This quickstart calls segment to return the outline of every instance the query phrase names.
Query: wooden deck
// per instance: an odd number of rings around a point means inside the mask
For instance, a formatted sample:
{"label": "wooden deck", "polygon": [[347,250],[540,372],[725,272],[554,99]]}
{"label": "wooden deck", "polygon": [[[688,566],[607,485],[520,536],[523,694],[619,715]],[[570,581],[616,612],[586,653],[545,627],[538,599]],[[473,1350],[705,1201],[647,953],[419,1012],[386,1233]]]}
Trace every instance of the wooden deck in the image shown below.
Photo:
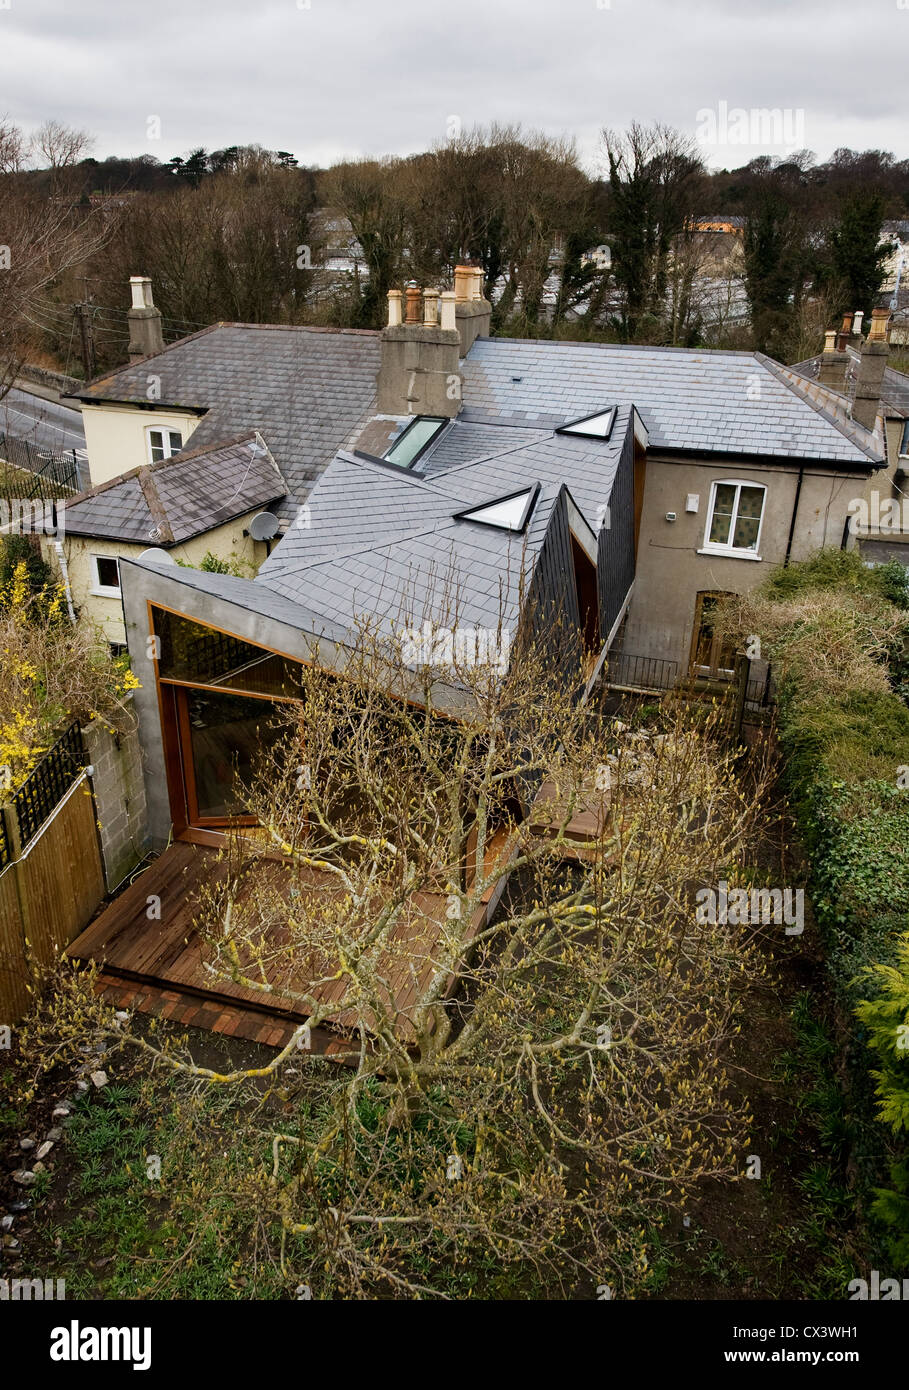
{"label": "wooden deck", "polygon": [[[611,826],[610,813],[611,793],[607,790],[597,790],[592,782],[585,786],[563,831],[565,839],[578,845],[576,850],[563,845],[560,852],[567,858],[594,860],[597,851],[589,846],[602,839]],[[550,779],[542,784],[535,799],[531,813],[531,823],[536,833],[545,838],[553,838],[564,822],[568,796],[562,795]]]}
{"label": "wooden deck", "polygon": [[[341,893],[333,876],[293,866],[278,857],[255,857],[241,875],[234,911],[242,929],[244,913],[256,911],[256,928],[270,959],[254,973],[269,990],[249,988],[206,966],[209,951],[197,929],[203,899],[232,871],[228,857],[213,845],[180,840],[169,847],[74,940],[66,952],[71,958],[100,965],[99,990],[119,1005],[279,1047],[313,1011],[289,994],[306,991],[319,1006],[335,1005],[323,1019],[324,1036],[312,1050],[330,1053],[336,1050],[332,1040],[351,1036],[360,1014],[346,1003],[349,978],[339,973],[330,926]],[[447,897],[441,893],[416,893],[407,905],[375,967],[385,985],[383,1002],[399,1037],[407,1043],[415,1037],[411,1012],[437,967],[436,946],[446,929]],[[604,794],[592,793],[576,811],[566,832],[570,840],[588,840],[604,833]],[[549,783],[538,796],[532,817],[540,835],[552,834],[561,820],[561,806]],[[325,931],[320,941],[305,937],[295,927],[295,906],[302,894],[315,901],[317,921],[324,918]],[[504,880],[486,893],[466,936],[467,943],[488,922],[504,889]],[[508,832],[500,829],[487,847],[487,864],[497,860]],[[448,978],[446,997],[458,987],[457,971]]]}
{"label": "wooden deck", "polygon": [[[229,873],[227,860],[215,849],[180,841],[170,847],[87,927],[68,949],[69,957],[100,964],[109,990],[114,982],[143,984],[189,1001],[201,999],[289,1024],[305,1022],[311,1011],[287,996],[287,990],[307,991],[319,1005],[337,1003],[324,1022],[345,1035],[358,1024],[358,1011],[344,1005],[349,978],[341,975],[326,940],[310,942],[293,933],[294,905],[300,894],[315,895],[328,923],[340,893],[333,876],[291,868],[284,860],[257,859],[247,871],[237,899],[237,917],[267,902],[271,915],[264,938],[274,958],[266,967],[264,977],[272,992],[248,988],[205,968],[206,948],[195,926],[201,908],[200,895]],[[408,1042],[413,1036],[410,1012],[436,967],[435,947],[446,925],[447,898],[441,894],[417,893],[407,905],[377,963],[377,973],[387,984],[384,1001],[399,1035]],[[492,906],[488,901],[477,911],[467,939],[486,921]],[[147,914],[156,900],[160,901],[160,920]]]}

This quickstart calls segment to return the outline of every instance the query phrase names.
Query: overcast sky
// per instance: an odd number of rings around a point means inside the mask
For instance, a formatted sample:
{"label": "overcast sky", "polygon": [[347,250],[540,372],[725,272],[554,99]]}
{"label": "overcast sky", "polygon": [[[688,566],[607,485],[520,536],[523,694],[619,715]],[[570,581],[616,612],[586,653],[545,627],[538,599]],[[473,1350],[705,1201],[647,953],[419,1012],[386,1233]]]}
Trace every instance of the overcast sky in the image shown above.
{"label": "overcast sky", "polygon": [[[600,128],[658,119],[700,138],[705,156],[713,167],[737,167],[758,153],[781,154],[804,145],[824,159],[836,146],[879,147],[909,157],[909,0],[451,0],[0,0],[0,110],[29,131],[49,116],[91,131],[96,155],[150,153],[163,160],[199,144],[211,149],[244,142],[291,150],[302,163],[325,164],[343,156],[409,153],[446,138],[458,120],[463,128],[496,120],[574,136],[586,164],[594,168]],[[776,128],[761,124],[761,108],[779,111]],[[158,117],[161,138],[148,138]]]}

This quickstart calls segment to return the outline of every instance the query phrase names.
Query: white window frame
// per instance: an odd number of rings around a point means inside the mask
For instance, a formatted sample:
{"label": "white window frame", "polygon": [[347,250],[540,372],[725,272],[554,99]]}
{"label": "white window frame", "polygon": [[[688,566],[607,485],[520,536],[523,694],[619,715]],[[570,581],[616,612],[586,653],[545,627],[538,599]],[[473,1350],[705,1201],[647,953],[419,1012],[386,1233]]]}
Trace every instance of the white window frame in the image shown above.
{"label": "white window frame", "polygon": [[96,596],[121,598],[121,588],[119,583],[116,587],[102,584],[100,578],[97,560],[112,560],[116,565],[119,579],[119,556],[113,555],[91,553],[92,585],[91,593]]}
{"label": "white window frame", "polygon": [[[147,455],[150,464],[164,461],[172,457],[183,448],[185,442],[183,431],[175,429],[170,426],[158,424],[146,426]],[[151,436],[152,432],[160,432],[165,451],[162,460],[155,460],[153,456]],[[170,440],[171,434],[179,434],[181,442],[178,449],[173,449]]]}
{"label": "white window frame", "polygon": [[[760,546],[766,509],[767,485],[752,479],[732,478],[723,478],[712,481],[707,513],[703,544],[698,554],[723,555],[733,558],[761,560]],[[723,543],[711,542],[709,538],[713,522],[716,493],[718,486],[733,486],[737,489],[734,504],[730,534],[734,535],[736,525],[738,518],[738,507],[741,487],[760,488],[763,496],[757,538],[754,548],[743,548]]]}

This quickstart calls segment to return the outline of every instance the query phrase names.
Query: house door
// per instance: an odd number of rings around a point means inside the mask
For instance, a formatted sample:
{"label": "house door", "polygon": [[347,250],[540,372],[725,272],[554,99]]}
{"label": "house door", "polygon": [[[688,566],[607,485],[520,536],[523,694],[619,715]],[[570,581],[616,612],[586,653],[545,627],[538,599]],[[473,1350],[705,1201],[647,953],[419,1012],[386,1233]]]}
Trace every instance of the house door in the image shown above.
{"label": "house door", "polygon": [[715,631],[715,617],[717,605],[721,599],[728,597],[727,593],[703,591],[697,595],[696,609],[692,640],[690,667],[692,675],[720,680],[727,680],[733,678],[735,661],[735,644],[721,639]]}

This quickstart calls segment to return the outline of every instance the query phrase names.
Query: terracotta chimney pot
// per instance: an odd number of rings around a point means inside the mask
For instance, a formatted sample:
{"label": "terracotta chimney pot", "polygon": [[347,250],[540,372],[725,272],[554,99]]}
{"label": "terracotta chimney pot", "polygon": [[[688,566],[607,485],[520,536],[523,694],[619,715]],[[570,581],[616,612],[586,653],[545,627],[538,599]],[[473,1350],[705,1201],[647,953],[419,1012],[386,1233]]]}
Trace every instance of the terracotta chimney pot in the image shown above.
{"label": "terracotta chimney pot", "polygon": [[869,340],[877,342],[889,342],[889,334],[890,310],[885,308],[873,308],[872,313]]}
{"label": "terracotta chimney pot", "polygon": [[474,275],[474,267],[467,265],[457,265],[454,271],[454,289],[455,297],[458,302],[464,302],[469,300],[473,297],[472,286]]}
{"label": "terracotta chimney pot", "polygon": [[412,281],[407,285],[405,297],[405,324],[419,324],[421,320],[421,304],[422,296],[416,282]]}

